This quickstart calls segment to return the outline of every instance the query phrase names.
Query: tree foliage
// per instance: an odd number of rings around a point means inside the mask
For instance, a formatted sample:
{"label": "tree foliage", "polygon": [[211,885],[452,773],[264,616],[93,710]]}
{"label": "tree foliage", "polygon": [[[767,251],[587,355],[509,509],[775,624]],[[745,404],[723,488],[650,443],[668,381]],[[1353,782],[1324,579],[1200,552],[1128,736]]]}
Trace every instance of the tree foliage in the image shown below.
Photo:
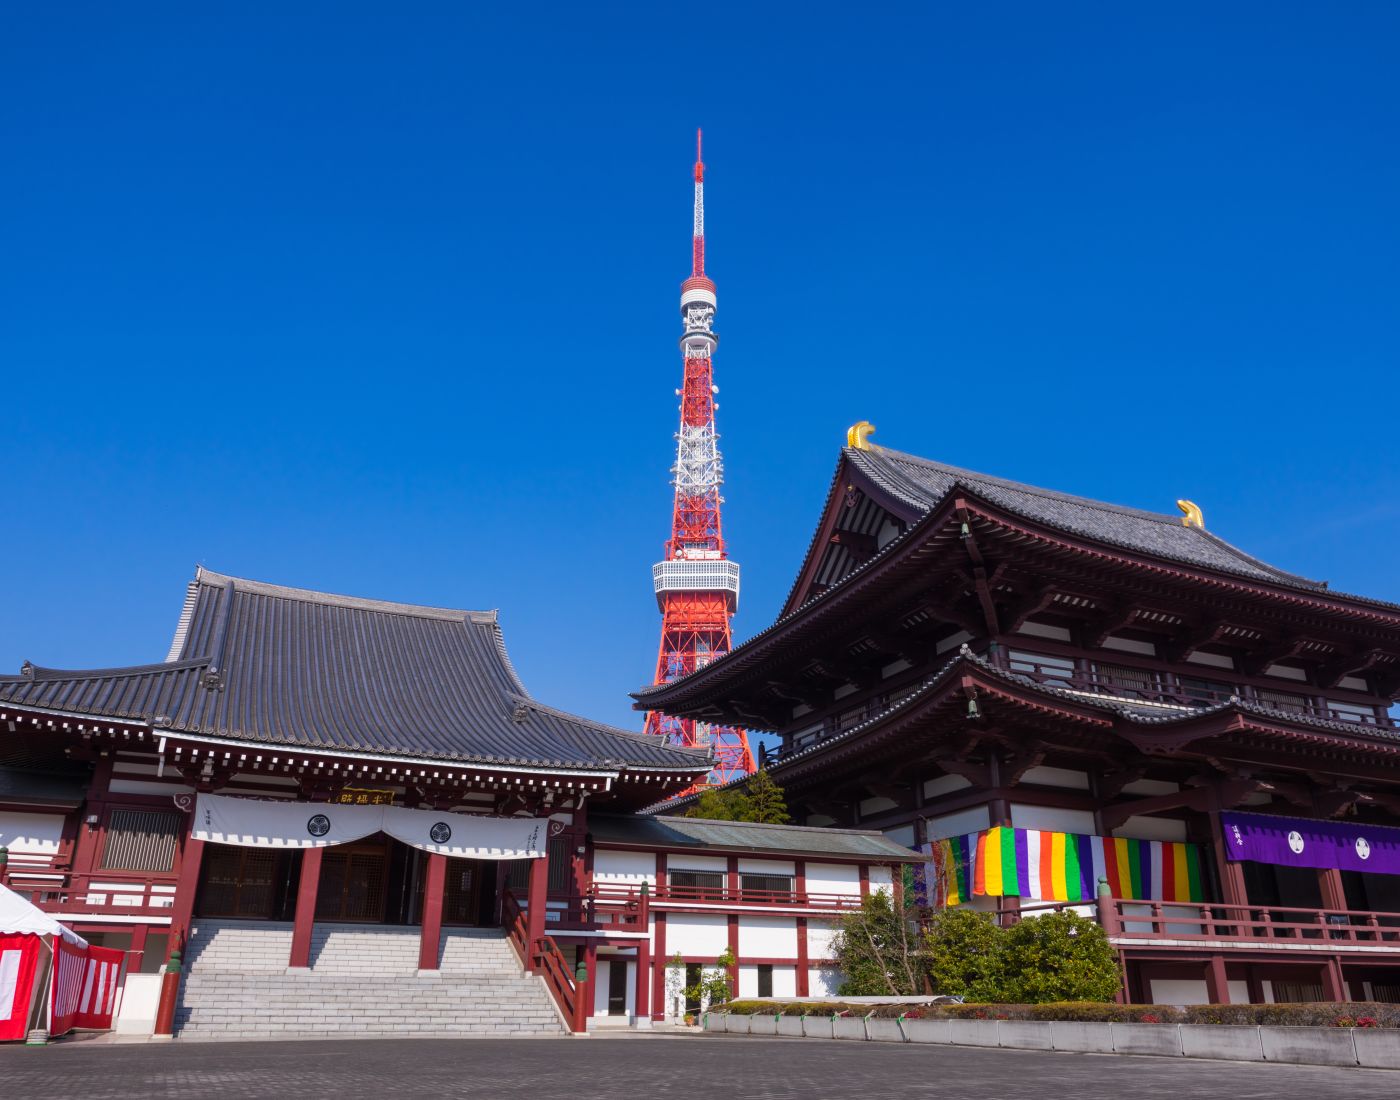
{"label": "tree foliage", "polygon": [[763,768],[749,777],[743,788],[703,789],[686,812],[686,816],[712,820],[786,824],[791,821],[783,790]]}
{"label": "tree foliage", "polygon": [[1004,932],[1002,951],[1006,961],[999,1001],[1030,1004],[1054,1001],[1111,1001],[1121,985],[1116,955],[1103,930],[1097,923],[1070,910],[1065,910],[1022,920]]}
{"label": "tree foliage", "polygon": [[895,996],[923,993],[926,962],[917,933],[912,930],[912,913],[897,909],[887,892],[877,891],[863,899],[861,908],[842,917],[832,942],[832,955],[844,979],[838,991],[843,996]]}
{"label": "tree foliage", "polygon": [[732,991],[730,983],[730,972],[737,960],[732,951],[727,947],[713,965],[702,968],[700,980],[684,990],[687,999],[700,1003],[704,1010],[727,1002],[732,999]]}
{"label": "tree foliage", "polygon": [[1004,967],[1007,961],[1003,948],[1004,932],[994,923],[990,914],[959,908],[949,908],[937,912],[929,922],[925,943],[928,972],[933,990],[939,994],[964,997],[969,1000],[986,1002],[1003,1000],[1001,993]]}

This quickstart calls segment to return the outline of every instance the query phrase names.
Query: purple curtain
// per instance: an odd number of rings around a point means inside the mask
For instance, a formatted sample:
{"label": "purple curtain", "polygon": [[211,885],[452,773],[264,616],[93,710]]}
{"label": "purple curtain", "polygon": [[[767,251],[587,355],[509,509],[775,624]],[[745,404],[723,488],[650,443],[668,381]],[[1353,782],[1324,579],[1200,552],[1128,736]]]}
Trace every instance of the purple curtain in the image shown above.
{"label": "purple curtain", "polygon": [[1227,812],[1220,814],[1228,858],[1280,865],[1400,874],[1400,829],[1352,823],[1280,817],[1259,814]]}

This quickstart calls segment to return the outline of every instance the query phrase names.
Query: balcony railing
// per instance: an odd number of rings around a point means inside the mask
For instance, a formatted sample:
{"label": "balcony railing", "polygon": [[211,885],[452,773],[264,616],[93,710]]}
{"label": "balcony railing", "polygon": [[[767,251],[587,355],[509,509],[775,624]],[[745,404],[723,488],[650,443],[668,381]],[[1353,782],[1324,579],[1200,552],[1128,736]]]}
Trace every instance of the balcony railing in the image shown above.
{"label": "balcony railing", "polygon": [[176,880],[173,872],[96,871],[87,873],[17,867],[12,862],[0,875],[0,883],[27,898],[44,911],[59,915],[95,914],[105,916],[168,916],[168,910],[174,905]]}
{"label": "balcony railing", "polygon": [[1307,697],[1299,696],[1299,702],[1283,702],[1258,695],[1258,690],[1248,685],[1228,685],[1206,686],[1211,680],[1195,686],[1170,673],[1143,671],[1139,677],[1134,671],[1103,668],[1070,672],[1059,664],[1033,662],[1020,657],[1008,658],[1003,650],[998,663],[1012,672],[1048,686],[1138,702],[1165,708],[1197,709],[1239,699],[1314,718],[1394,728],[1395,722],[1388,716],[1363,715],[1319,705]]}
{"label": "balcony railing", "polygon": [[731,889],[727,887],[682,886],[664,883],[654,886],[648,883],[645,895],[640,885],[597,883],[585,894],[562,895],[551,894],[550,929],[561,932],[605,927],[623,932],[645,929],[649,906],[661,905],[668,909],[708,909],[718,906],[734,906],[777,909],[806,909],[836,912],[858,909],[863,901],[859,895],[789,890]]}
{"label": "balcony railing", "polygon": [[1254,906],[1207,903],[1148,902],[1109,898],[1106,909],[1101,908],[1105,930],[1121,941],[1199,940],[1236,941],[1243,947],[1258,943],[1315,944],[1333,946],[1351,944],[1400,950],[1400,914],[1393,913],[1272,906]]}

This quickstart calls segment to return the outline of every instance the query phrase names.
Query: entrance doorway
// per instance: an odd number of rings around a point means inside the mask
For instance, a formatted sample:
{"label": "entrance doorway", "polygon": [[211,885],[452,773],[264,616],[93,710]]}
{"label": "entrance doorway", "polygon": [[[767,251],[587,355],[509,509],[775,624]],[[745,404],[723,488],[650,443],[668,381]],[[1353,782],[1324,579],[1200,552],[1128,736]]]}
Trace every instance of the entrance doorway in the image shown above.
{"label": "entrance doorway", "polygon": [[625,958],[614,958],[609,961],[608,1000],[608,1016],[626,1016],[628,962]]}
{"label": "entrance doorway", "polygon": [[276,920],[288,919],[297,868],[300,864],[300,853],[217,844],[209,844],[202,859],[197,912],[206,917]]}
{"label": "entrance doorway", "polygon": [[388,869],[388,851],[384,840],[369,843],[337,845],[324,850],[314,916],[317,920],[378,923],[385,921]]}
{"label": "entrance doorway", "polygon": [[442,919],[443,925],[460,926],[474,926],[482,923],[482,897],[484,872],[495,868],[478,861],[464,858],[449,858],[446,863]]}

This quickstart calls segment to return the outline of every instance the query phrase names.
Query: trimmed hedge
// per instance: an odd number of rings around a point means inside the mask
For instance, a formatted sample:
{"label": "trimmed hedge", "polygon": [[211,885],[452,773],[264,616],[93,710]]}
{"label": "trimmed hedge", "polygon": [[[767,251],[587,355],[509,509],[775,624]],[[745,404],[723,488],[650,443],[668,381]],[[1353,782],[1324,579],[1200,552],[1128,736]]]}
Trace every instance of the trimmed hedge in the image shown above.
{"label": "trimmed hedge", "polygon": [[1400,1028],[1400,1005],[1369,1002],[1242,1005],[1200,1005],[1181,1008],[1165,1005],[1127,1005],[1093,1002],[1057,1002],[1031,1005],[889,1003],[876,1005],[847,1003],[838,1000],[815,1002],[790,1002],[738,1000],[714,1009],[739,1015],[854,1016],[1007,1020],[1268,1025]]}

